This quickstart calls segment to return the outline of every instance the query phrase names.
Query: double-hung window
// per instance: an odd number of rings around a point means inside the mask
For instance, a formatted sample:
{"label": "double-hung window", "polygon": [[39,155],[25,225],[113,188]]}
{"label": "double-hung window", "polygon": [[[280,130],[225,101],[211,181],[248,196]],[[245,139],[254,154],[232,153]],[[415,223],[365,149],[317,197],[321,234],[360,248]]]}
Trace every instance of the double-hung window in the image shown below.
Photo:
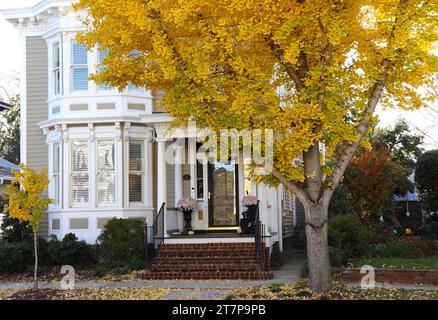
{"label": "double-hung window", "polygon": [[61,90],[61,63],[60,46],[59,42],[55,42],[52,47],[53,51],[52,69],[53,83],[53,94],[56,95],[60,94]]}
{"label": "double-hung window", "polygon": [[114,205],[116,201],[115,173],[115,142],[112,140],[103,140],[98,142],[98,170],[97,174],[98,178],[98,205]]}
{"label": "double-hung window", "polygon": [[58,143],[54,143],[53,146],[53,173],[54,195],[54,202],[55,206],[59,206],[60,204],[60,196],[61,192],[60,187],[60,173],[61,161],[60,144]]}
{"label": "double-hung window", "polygon": [[[105,67],[101,66],[100,65],[106,56],[108,55],[109,51],[110,50],[98,50],[98,61],[99,67],[98,65],[99,71],[99,72],[103,72],[101,71],[105,70]],[[101,90],[107,90],[111,89],[111,87],[105,84],[102,84],[101,86],[100,84],[98,88]]]}
{"label": "double-hung window", "polygon": [[73,41],[72,44],[72,63],[71,67],[72,79],[72,91],[88,90],[88,60],[86,47]]}
{"label": "double-hung window", "polygon": [[84,140],[78,140],[76,141],[72,141],[72,159],[71,182],[71,187],[72,205],[83,205],[89,203],[89,172],[88,141]]}
{"label": "double-hung window", "polygon": [[143,164],[143,157],[144,159],[143,150],[144,150],[143,141],[130,141],[129,144],[129,203],[139,203],[143,202],[143,180],[144,175]]}

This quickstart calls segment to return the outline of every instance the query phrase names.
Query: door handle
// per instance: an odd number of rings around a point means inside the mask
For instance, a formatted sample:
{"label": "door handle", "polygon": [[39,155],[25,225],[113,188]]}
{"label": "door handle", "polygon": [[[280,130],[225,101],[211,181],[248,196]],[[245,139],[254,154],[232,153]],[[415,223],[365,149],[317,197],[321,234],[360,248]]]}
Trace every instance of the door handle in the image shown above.
{"label": "door handle", "polygon": [[208,192],[208,199],[212,198],[211,197],[211,192]]}

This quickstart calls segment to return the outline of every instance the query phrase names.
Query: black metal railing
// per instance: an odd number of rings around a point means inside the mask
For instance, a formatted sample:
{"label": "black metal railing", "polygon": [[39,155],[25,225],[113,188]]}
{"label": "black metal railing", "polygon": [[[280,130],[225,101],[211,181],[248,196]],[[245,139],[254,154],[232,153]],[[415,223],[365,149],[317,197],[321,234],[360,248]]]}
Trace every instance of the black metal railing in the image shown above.
{"label": "black metal railing", "polygon": [[261,271],[265,271],[266,267],[266,255],[265,232],[265,225],[261,223],[260,217],[259,206],[259,200],[257,203],[255,218],[254,227],[255,249],[255,255],[257,263],[259,263]]}
{"label": "black metal railing", "polygon": [[165,203],[163,202],[155,218],[155,220],[151,227],[146,225],[144,238],[145,240],[145,259],[148,264],[152,263],[152,262],[155,257],[156,253],[164,241],[164,234],[165,236],[164,225]]}

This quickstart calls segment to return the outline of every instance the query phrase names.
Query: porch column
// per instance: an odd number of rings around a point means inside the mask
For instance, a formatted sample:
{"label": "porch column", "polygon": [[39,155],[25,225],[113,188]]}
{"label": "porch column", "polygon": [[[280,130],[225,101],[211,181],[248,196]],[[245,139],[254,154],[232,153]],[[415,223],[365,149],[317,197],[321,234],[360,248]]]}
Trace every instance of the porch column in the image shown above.
{"label": "porch column", "polygon": [[153,153],[152,144],[153,134],[152,129],[148,129],[146,136],[144,148],[145,152],[145,184],[144,182],[145,188],[145,203],[148,208],[153,207]]}
{"label": "porch column", "polygon": [[[183,153],[183,144],[181,144],[185,141],[180,141],[176,144],[175,149],[175,203],[175,207],[177,207],[178,202],[183,196],[183,184],[182,175]],[[182,215],[178,215],[178,227],[181,231],[183,228],[183,217]]]}
{"label": "porch column", "polygon": [[[160,136],[155,139],[158,145],[157,156],[157,213],[162,204],[167,202],[167,172],[166,167],[167,165],[165,156],[166,142],[165,138]],[[163,218],[164,222],[164,237],[168,237],[167,230],[167,221],[166,210],[167,204],[166,204]]]}

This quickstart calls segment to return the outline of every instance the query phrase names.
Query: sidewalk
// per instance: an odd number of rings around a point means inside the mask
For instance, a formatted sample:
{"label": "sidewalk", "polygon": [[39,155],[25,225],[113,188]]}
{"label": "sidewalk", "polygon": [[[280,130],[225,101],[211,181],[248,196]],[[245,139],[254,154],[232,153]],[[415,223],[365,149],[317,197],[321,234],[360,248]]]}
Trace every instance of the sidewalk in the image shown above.
{"label": "sidewalk", "polygon": [[[185,298],[200,299],[221,299],[232,289],[240,287],[250,287],[278,283],[284,284],[297,282],[301,277],[302,259],[293,259],[288,261],[277,270],[273,271],[274,277],[272,280],[174,280],[149,280],[110,282],[88,281],[78,281],[74,284],[76,288],[95,288],[110,287],[114,288],[121,287],[154,287],[174,289],[179,289],[163,298],[168,299],[181,299]],[[31,289],[33,285],[31,282],[21,282],[17,283],[0,283],[0,289]],[[60,284],[56,280],[51,282],[40,282],[38,286],[42,289],[56,289],[60,288]]]}

